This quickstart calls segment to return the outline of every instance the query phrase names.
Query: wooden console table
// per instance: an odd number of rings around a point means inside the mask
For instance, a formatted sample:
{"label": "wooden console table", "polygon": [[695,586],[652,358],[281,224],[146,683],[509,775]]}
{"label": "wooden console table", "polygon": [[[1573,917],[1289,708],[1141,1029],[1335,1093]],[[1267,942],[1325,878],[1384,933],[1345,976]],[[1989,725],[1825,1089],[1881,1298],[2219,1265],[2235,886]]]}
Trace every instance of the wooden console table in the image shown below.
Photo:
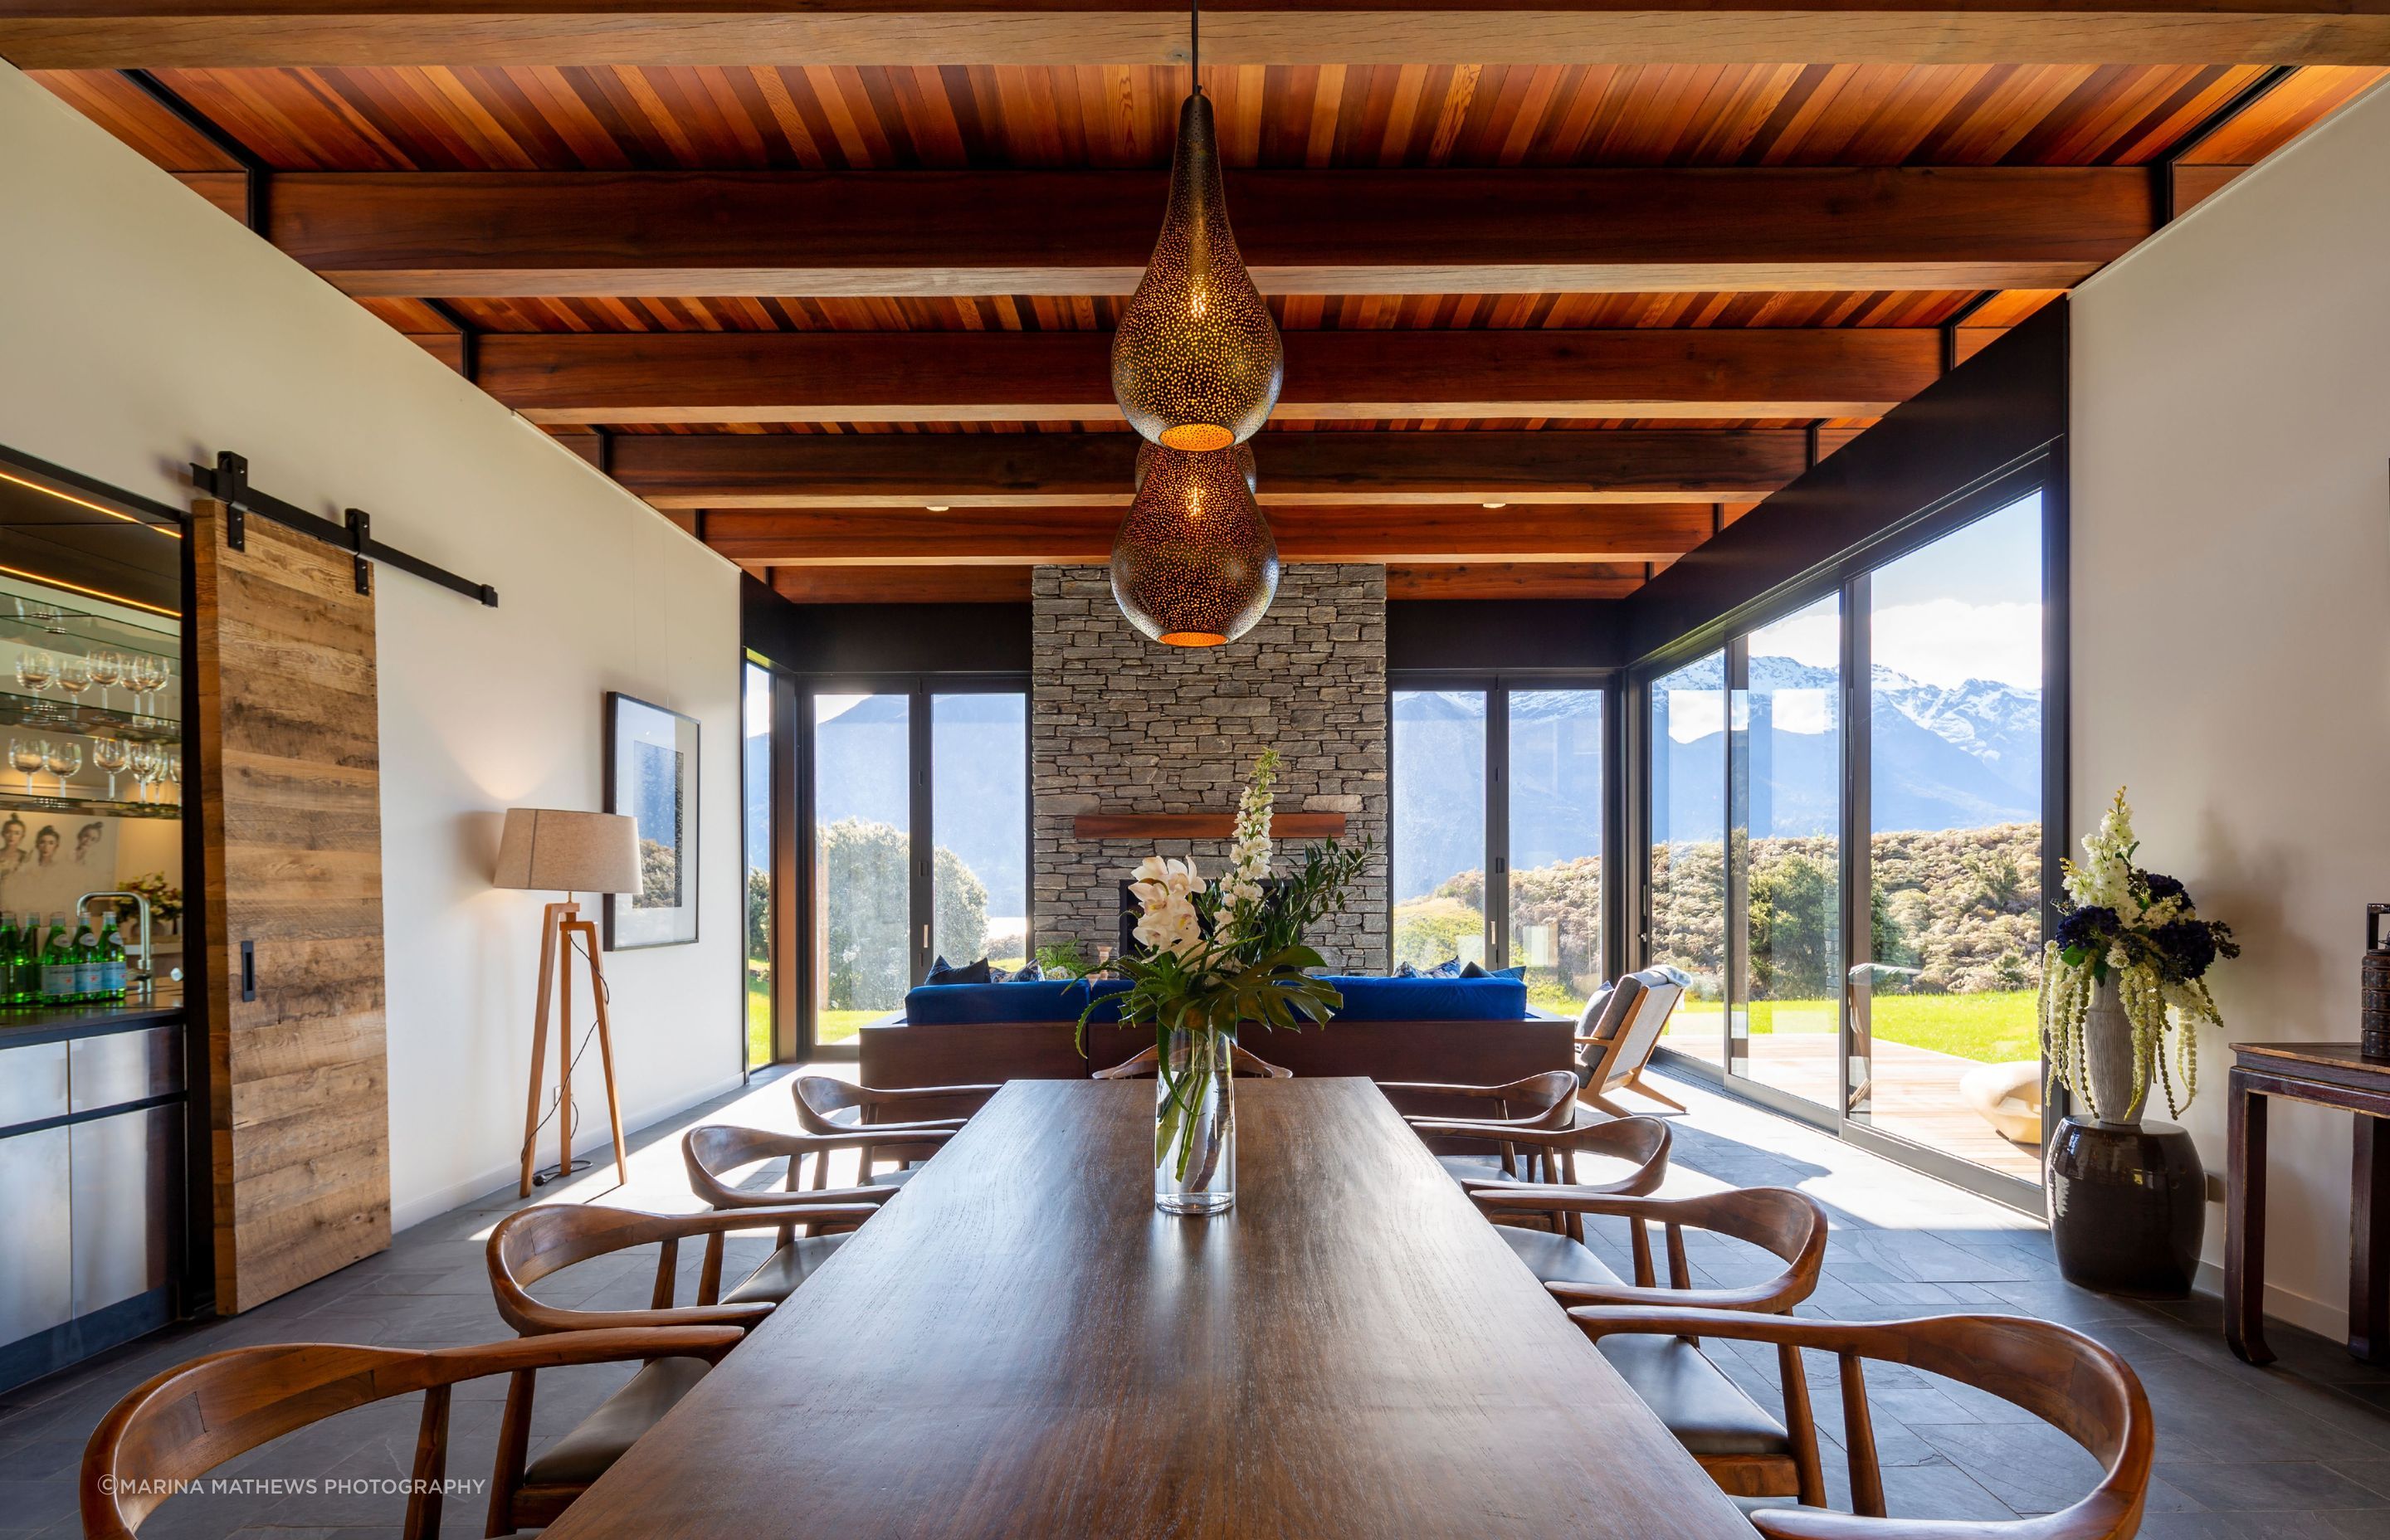
{"label": "wooden console table", "polygon": [[2224,1292],[2226,1341],[2237,1356],[2255,1365],[2274,1360],[2262,1334],[2268,1097],[2283,1097],[2356,1113],[2352,1184],[2348,1351],[2368,1362],[2390,1363],[2390,1137],[2382,1137],[2376,1120],[2390,1118],[2390,1064],[2368,1062],[2355,1043],[2232,1044],[2235,1062],[2229,1073],[2227,1232]]}

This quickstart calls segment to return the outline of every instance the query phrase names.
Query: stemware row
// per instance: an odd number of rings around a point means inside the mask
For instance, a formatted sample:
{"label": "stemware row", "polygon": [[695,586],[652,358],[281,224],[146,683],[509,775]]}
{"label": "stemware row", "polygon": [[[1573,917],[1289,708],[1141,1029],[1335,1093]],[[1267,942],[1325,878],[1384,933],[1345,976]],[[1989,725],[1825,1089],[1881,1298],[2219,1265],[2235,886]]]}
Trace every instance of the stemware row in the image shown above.
{"label": "stemware row", "polygon": [[[177,788],[170,800],[179,801],[181,764],[179,753],[150,742],[132,742],[110,737],[93,738],[90,763],[109,776],[107,801],[117,801],[117,776],[129,770],[139,788],[138,801],[153,802],[152,789],[166,783]],[[71,739],[59,741],[19,736],[9,740],[8,764],[25,776],[24,794],[33,795],[33,775],[45,771],[56,779],[56,795],[66,796],[71,779],[82,772],[85,758],[83,743]]]}
{"label": "stemware row", "polygon": [[149,655],[104,650],[87,655],[58,654],[45,649],[29,649],[19,654],[15,666],[17,682],[25,692],[37,695],[52,688],[71,699],[79,699],[96,685],[100,689],[99,703],[107,708],[111,691],[122,688],[134,698],[134,708],[137,713],[155,715],[155,694],[165,687],[173,674],[165,660]]}

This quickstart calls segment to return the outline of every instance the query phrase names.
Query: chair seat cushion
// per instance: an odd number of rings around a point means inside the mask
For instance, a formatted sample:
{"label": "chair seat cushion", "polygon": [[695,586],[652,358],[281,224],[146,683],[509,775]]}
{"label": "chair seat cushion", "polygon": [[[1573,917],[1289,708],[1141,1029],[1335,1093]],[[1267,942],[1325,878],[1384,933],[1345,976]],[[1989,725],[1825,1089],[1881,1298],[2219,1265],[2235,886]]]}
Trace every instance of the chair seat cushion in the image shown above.
{"label": "chair seat cushion", "polygon": [[523,1477],[525,1486],[585,1486],[596,1481],[697,1384],[710,1367],[701,1358],[674,1357],[650,1361],[582,1422],[528,1465]]}
{"label": "chair seat cushion", "polygon": [[1497,1226],[1495,1230],[1541,1282],[1572,1282],[1602,1285],[1622,1285],[1625,1281],[1587,1248],[1565,1235],[1510,1226]]}
{"label": "chair seat cushion", "polygon": [[723,1303],[782,1303],[821,1266],[849,1237],[847,1232],[824,1236],[793,1238],[789,1244],[779,1247],[742,1282],[723,1296]]}
{"label": "chair seat cushion", "polygon": [[1646,1335],[1604,1337],[1597,1346],[1656,1416],[1694,1456],[1762,1455],[1790,1456],[1792,1445],[1785,1426],[1747,1394],[1695,1346],[1678,1338]]}

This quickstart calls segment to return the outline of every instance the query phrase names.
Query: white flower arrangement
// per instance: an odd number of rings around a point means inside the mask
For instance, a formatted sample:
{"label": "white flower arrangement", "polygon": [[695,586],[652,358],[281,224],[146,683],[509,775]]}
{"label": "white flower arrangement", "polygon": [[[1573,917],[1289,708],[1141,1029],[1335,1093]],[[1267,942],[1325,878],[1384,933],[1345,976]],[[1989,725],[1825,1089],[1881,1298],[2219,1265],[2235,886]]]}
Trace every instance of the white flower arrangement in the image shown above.
{"label": "white flower arrangement", "polygon": [[1204,886],[1192,858],[1176,859],[1154,854],[1146,858],[1132,873],[1131,892],[1142,907],[1133,933],[1135,940],[1147,946],[1182,957],[1203,945],[1197,898]]}

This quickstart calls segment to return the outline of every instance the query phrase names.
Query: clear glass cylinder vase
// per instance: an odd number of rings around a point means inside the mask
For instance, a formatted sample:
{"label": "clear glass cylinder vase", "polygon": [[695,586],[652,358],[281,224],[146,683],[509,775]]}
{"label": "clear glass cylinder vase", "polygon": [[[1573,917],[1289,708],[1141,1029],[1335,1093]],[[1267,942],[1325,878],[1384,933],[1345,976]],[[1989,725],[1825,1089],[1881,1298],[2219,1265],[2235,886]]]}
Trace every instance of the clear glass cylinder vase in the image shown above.
{"label": "clear glass cylinder vase", "polygon": [[1230,1036],[1222,1033],[1172,1030],[1162,1035],[1156,1081],[1155,1204],[1163,1213],[1181,1215],[1205,1215],[1225,1213],[1234,1201],[1235,1129]]}

